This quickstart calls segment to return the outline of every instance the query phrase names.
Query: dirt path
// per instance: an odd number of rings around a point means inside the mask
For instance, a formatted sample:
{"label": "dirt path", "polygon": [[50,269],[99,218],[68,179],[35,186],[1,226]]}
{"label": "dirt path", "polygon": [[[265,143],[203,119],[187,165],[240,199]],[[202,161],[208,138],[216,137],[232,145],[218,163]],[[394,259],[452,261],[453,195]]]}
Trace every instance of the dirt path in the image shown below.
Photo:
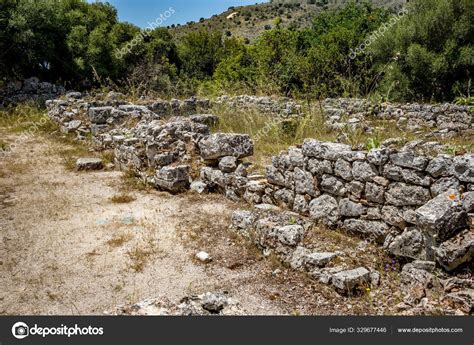
{"label": "dirt path", "polygon": [[[254,246],[248,245],[228,230],[232,211],[246,205],[232,203],[222,196],[186,194],[174,196],[156,191],[127,190],[135,201],[120,204],[112,201],[112,197],[123,194],[125,178],[121,172],[109,171],[82,173],[67,170],[61,154],[66,147],[50,137],[37,136],[26,141],[18,141],[16,151],[0,161],[0,314],[23,314],[84,315],[101,314],[122,305],[129,305],[148,298],[165,297],[175,302],[186,296],[208,292],[228,291],[248,314],[264,315],[297,314],[323,315],[336,314],[373,314],[383,312],[387,303],[384,290],[380,290],[380,299],[364,299],[340,296],[331,288],[281,265],[278,260],[264,259]],[[212,263],[204,264],[195,260],[195,254],[203,249],[213,257]],[[20,136],[5,133],[0,129],[2,140],[10,143]],[[400,297],[391,293],[389,298],[395,301]]]}
{"label": "dirt path", "polygon": [[[143,299],[163,295],[175,300],[190,294],[239,287],[242,281],[250,280],[259,273],[254,265],[238,272],[215,264],[207,266],[193,260],[196,251],[183,238],[189,235],[183,225],[194,215],[206,215],[205,219],[227,217],[231,210],[229,203],[219,197],[199,200],[192,196],[173,197],[165,193],[133,191],[135,201],[124,204],[113,203],[110,199],[119,193],[122,173],[114,171],[78,173],[65,170],[60,157],[54,153],[60,150],[59,144],[47,139],[36,137],[20,144],[13,154],[0,162],[0,192],[1,262],[0,314],[100,314],[119,305],[137,302]],[[251,285],[251,289],[238,288],[237,296],[243,307],[253,314],[284,313],[279,307],[264,302],[258,292],[251,292],[258,284]],[[10,135],[8,142],[16,139]]]}
{"label": "dirt path", "polygon": [[[239,207],[219,196],[200,197],[193,195],[174,196],[154,191],[136,191],[132,193],[136,200],[125,204],[112,203],[111,198],[120,192],[122,173],[114,171],[79,173],[66,170],[58,152],[65,147],[50,139],[36,137],[20,143],[14,153],[0,161],[0,225],[1,231],[0,254],[0,314],[101,314],[120,305],[134,303],[149,297],[164,296],[174,300],[193,294],[209,291],[228,291],[239,300],[243,308],[251,314],[288,314],[298,309],[298,294],[294,293],[295,285],[292,277],[285,274],[285,278],[271,279],[275,264],[261,259],[254,250],[240,246],[233,242],[226,229],[232,209]],[[193,259],[198,250],[206,250],[215,258],[211,264],[205,265]],[[9,142],[18,137],[1,135]],[[301,283],[297,287],[312,288]],[[284,289],[294,292],[286,294]],[[294,276],[299,281],[304,278]]]}

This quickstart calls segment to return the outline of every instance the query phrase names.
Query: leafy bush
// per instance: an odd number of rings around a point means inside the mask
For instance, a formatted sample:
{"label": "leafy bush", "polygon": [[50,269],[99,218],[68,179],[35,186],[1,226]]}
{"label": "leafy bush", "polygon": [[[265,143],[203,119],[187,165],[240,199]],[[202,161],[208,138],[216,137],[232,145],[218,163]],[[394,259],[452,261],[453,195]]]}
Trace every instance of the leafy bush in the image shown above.
{"label": "leafy bush", "polygon": [[378,70],[384,72],[384,77],[380,87],[381,92],[390,94],[391,98],[399,100],[413,100],[436,101],[451,100],[459,94],[469,90],[474,70],[474,23],[472,19],[474,15],[474,2],[470,0],[434,0],[430,1],[416,1],[410,2],[408,13],[399,25],[394,28],[375,44],[373,51],[376,57]]}

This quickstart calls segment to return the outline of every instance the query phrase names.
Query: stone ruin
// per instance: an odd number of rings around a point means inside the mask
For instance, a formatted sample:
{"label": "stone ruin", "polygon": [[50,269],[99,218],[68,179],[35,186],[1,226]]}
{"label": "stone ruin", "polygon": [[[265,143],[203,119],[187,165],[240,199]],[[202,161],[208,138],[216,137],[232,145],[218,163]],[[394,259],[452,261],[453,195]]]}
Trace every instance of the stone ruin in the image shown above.
{"label": "stone ruin", "polygon": [[66,90],[63,86],[52,84],[48,82],[41,82],[36,76],[22,81],[16,81],[8,83],[3,89],[0,89],[0,108],[16,104],[27,101],[31,101],[42,104],[47,100],[53,99],[65,94]]}
{"label": "stone ruin", "polygon": [[[446,279],[456,279],[454,285],[460,287],[445,291],[470,314],[474,303],[474,288],[472,278],[472,259],[474,252],[474,234],[472,228],[474,208],[474,155],[431,155],[425,152],[426,146],[417,142],[398,150],[389,144],[369,151],[354,150],[348,145],[308,139],[299,146],[293,147],[273,158],[264,175],[251,174],[245,158],[254,154],[253,142],[247,134],[211,133],[211,127],[220,120],[215,115],[195,113],[200,109],[208,110],[211,102],[194,98],[186,101],[160,101],[136,105],[117,100],[85,101],[79,93],[68,93],[66,99],[47,101],[49,116],[58,123],[63,132],[75,132],[81,140],[91,134],[95,147],[102,150],[114,150],[116,166],[123,170],[131,170],[141,179],[161,190],[178,193],[191,189],[197,193],[218,192],[235,201],[243,200],[257,207],[252,211],[235,211],[231,229],[249,238],[267,254],[273,253],[293,268],[308,272],[311,276],[345,294],[355,293],[361,286],[377,286],[380,276],[374,268],[328,265],[342,253],[318,251],[303,246],[310,226],[317,224],[340,230],[384,247],[388,254],[410,263],[402,269],[402,278],[409,284],[422,284],[425,289],[428,280],[435,279],[435,268],[445,270]],[[432,107],[437,126],[441,125],[445,116],[440,107]],[[457,272],[467,266],[467,276],[452,278],[448,272]],[[466,109],[445,107],[450,111]]]}
{"label": "stone ruin", "polygon": [[424,130],[429,131],[427,135],[436,137],[452,135],[461,132],[473,130],[474,117],[471,111],[472,107],[449,104],[421,104],[415,103],[401,104],[385,102],[383,103],[375,103],[365,99],[355,99],[340,98],[336,99],[327,99],[322,102],[322,107],[327,118],[327,124],[330,129],[337,130],[347,127],[354,129],[359,128],[369,132],[374,130],[368,120],[381,120],[392,121],[401,130],[406,130],[414,132]]}

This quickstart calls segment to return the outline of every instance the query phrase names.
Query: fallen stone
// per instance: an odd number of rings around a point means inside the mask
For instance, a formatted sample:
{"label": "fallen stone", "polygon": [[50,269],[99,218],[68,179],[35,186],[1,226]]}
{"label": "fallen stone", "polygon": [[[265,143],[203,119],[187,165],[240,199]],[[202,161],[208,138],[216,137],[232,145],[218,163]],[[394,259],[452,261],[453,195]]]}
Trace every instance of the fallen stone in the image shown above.
{"label": "fallen stone", "polygon": [[459,231],[468,228],[466,211],[463,208],[459,193],[456,191],[448,191],[431,200],[421,207],[416,210],[417,220],[417,225],[419,229],[433,237],[438,241],[442,241],[448,239],[454,235]]}
{"label": "fallen stone", "polygon": [[374,287],[376,287],[380,285],[381,276],[379,275],[381,274],[376,271],[372,271],[370,274],[370,285]]}
{"label": "fallen stone", "polygon": [[448,294],[444,297],[444,301],[446,301],[450,304],[455,308],[460,308],[464,313],[468,315],[472,315],[474,311],[474,289],[466,289],[461,291],[453,292]]}
{"label": "fallen stone", "polygon": [[388,225],[384,222],[376,221],[372,221],[357,219],[348,219],[343,222],[343,227],[347,232],[352,233],[377,242],[381,244],[384,242],[386,236],[390,230]]}
{"label": "fallen stone", "polygon": [[408,230],[404,232],[400,235],[395,237],[388,247],[388,251],[391,255],[399,257],[414,259],[424,259],[426,255],[425,250],[425,244],[424,240],[423,235],[419,230],[413,229],[415,230]]}
{"label": "fallen stone", "polygon": [[212,259],[210,255],[206,252],[202,251],[200,252],[195,255],[196,259],[204,263],[208,263],[212,261]]}
{"label": "fallen stone", "polygon": [[365,268],[361,267],[359,268],[340,272],[333,275],[331,280],[334,287],[340,291],[346,293],[351,294],[356,288],[361,287],[370,282],[370,272]]}
{"label": "fallen stone", "polygon": [[103,162],[101,159],[97,158],[79,158],[76,162],[76,170],[78,171],[82,171],[99,170],[103,168]]}
{"label": "fallen stone", "polygon": [[224,294],[219,294],[209,293],[209,292],[202,295],[201,300],[201,304],[202,308],[212,313],[213,314],[217,314],[221,312],[228,303],[228,297]]}
{"label": "fallen stone", "polygon": [[208,192],[208,185],[201,181],[193,181],[190,186],[190,190],[194,192],[199,194],[203,194]]}
{"label": "fallen stone", "polygon": [[335,258],[338,256],[336,253],[322,252],[321,253],[317,252],[313,252],[305,256],[304,263],[305,261],[305,266],[310,270],[317,267],[319,268],[324,267],[328,264]]}
{"label": "fallen stone", "polygon": [[436,262],[432,261],[416,260],[411,263],[414,268],[423,270],[431,273],[434,272],[434,271],[436,267]]}
{"label": "fallen stone", "polygon": [[166,190],[170,192],[175,193],[183,192],[189,189],[189,171],[190,167],[186,165],[181,165],[179,166],[168,166],[164,167],[157,171],[155,181],[156,186],[162,189]]}
{"label": "fallen stone", "polygon": [[415,261],[415,262],[404,265],[400,274],[401,282],[406,285],[420,285],[424,287],[431,283],[436,278],[432,272],[431,265],[427,266],[425,264],[421,265],[419,263],[423,261]]}
{"label": "fallen stone", "polygon": [[470,230],[465,230],[449,240],[442,243],[435,251],[435,255],[437,260],[442,267],[448,271],[452,271],[465,263],[471,262],[474,255],[474,233]]}

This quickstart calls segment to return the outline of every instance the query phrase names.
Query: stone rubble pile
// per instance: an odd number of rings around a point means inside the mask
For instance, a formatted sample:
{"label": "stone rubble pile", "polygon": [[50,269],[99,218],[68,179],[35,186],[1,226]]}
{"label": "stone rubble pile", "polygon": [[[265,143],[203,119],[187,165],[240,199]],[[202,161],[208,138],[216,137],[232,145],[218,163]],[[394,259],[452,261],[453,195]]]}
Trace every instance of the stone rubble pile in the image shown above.
{"label": "stone rubble pile", "polygon": [[344,252],[329,252],[316,248],[305,247],[305,239],[313,224],[310,220],[295,213],[286,211],[274,210],[268,205],[260,205],[260,209],[253,211],[235,211],[232,216],[231,230],[242,236],[249,238],[261,249],[266,256],[274,254],[283,262],[288,264],[291,268],[305,272],[322,283],[330,285],[343,294],[351,295],[363,292],[366,288],[378,286],[380,277],[379,273],[374,269],[368,269],[364,267],[351,267],[344,262]]}
{"label": "stone rubble pile", "polygon": [[474,311],[474,281],[472,278],[472,271],[467,273],[462,273],[452,277],[436,267],[435,262],[417,260],[405,265],[401,270],[400,277],[403,288],[403,301],[396,306],[397,312],[401,315],[471,315]]}
{"label": "stone rubble pile", "polygon": [[301,105],[294,101],[289,99],[282,99],[263,96],[264,97],[244,95],[231,97],[229,96],[222,96],[217,98],[213,105],[224,105],[231,108],[243,110],[254,109],[263,113],[284,117],[295,115],[301,115],[302,109]]}
{"label": "stone rubble pile", "polygon": [[28,101],[33,101],[39,103],[43,103],[48,100],[62,96],[66,91],[64,87],[46,82],[41,82],[37,77],[33,77],[22,81],[24,82],[19,81],[9,82],[6,87],[0,90],[0,108]]}
{"label": "stone rubble pile", "polygon": [[169,299],[164,297],[145,300],[130,306],[126,306],[120,307],[113,311],[105,314],[118,315],[141,316],[191,316],[230,315],[246,315],[245,311],[241,308],[238,301],[230,296],[227,292],[222,292],[214,293],[208,292],[200,295],[184,297],[178,303],[170,301]]}

